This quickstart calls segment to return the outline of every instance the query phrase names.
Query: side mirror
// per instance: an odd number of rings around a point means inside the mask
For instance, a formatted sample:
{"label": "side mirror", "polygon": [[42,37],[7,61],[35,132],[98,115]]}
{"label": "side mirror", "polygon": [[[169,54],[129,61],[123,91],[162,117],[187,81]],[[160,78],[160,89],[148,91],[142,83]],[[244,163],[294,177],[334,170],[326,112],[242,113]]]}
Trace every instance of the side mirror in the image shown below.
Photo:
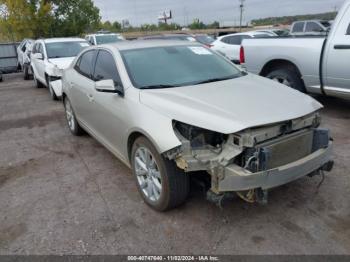
{"label": "side mirror", "polygon": [[108,80],[101,80],[96,82],[95,85],[95,89],[99,92],[113,93],[117,93],[122,96],[124,95],[123,88],[122,86],[114,84],[116,83],[111,79],[106,79]]}
{"label": "side mirror", "polygon": [[43,55],[40,53],[36,53],[31,56],[35,59],[42,60],[43,60]]}

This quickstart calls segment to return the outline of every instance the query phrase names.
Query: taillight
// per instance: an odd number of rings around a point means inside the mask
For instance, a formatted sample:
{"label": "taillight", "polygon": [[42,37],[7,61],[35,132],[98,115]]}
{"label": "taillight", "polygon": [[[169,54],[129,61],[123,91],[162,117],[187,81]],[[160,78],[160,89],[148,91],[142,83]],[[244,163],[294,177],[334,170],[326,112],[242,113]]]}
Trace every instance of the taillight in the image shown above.
{"label": "taillight", "polygon": [[245,57],[244,48],[242,45],[240,48],[240,64],[244,64],[245,62]]}
{"label": "taillight", "polygon": [[205,45],[209,48],[213,47],[213,45],[211,44],[207,44]]}

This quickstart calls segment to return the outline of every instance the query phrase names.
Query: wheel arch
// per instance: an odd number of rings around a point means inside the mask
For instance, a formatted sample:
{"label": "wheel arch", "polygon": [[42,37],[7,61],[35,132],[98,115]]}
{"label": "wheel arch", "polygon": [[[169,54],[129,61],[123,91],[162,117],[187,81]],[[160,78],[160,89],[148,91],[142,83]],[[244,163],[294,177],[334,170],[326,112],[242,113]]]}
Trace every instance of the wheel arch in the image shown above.
{"label": "wheel arch", "polygon": [[266,76],[271,72],[276,69],[286,68],[288,69],[295,70],[301,78],[302,76],[298,67],[296,64],[286,59],[275,59],[266,63],[263,67],[260,73],[260,75],[265,77]]}
{"label": "wheel arch", "polygon": [[136,130],[132,130],[127,137],[127,141],[126,146],[127,146],[126,151],[129,163],[131,164],[131,159],[132,147],[137,138],[141,137],[142,136],[149,140],[151,142],[158,152],[160,154],[164,153],[160,148],[160,147],[158,144],[146,131],[138,129],[134,129]]}
{"label": "wheel arch", "polygon": [[260,73],[261,76],[265,77],[270,73],[276,70],[282,69],[286,69],[290,71],[292,71],[296,73],[301,82],[301,88],[302,92],[307,93],[307,92],[304,80],[300,71],[297,65],[293,62],[289,60],[285,59],[274,59],[265,64],[262,69]]}

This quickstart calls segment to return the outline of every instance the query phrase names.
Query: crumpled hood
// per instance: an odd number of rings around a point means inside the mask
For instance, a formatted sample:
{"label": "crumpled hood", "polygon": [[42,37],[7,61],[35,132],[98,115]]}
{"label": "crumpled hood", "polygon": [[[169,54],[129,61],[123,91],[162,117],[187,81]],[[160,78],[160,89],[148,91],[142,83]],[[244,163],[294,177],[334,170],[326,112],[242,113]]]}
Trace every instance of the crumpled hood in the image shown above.
{"label": "crumpled hood", "polygon": [[58,68],[63,70],[68,68],[72,62],[75,58],[76,57],[65,57],[63,58],[55,58],[49,59],[49,62],[57,66]]}
{"label": "crumpled hood", "polygon": [[140,101],[154,110],[165,115],[174,120],[180,121],[191,125],[226,134],[233,133],[249,128],[295,119],[304,116],[320,109],[322,105],[309,96],[302,93],[291,88],[265,78],[249,74],[246,76],[229,80],[199,85],[181,87],[164,89],[140,90]]}

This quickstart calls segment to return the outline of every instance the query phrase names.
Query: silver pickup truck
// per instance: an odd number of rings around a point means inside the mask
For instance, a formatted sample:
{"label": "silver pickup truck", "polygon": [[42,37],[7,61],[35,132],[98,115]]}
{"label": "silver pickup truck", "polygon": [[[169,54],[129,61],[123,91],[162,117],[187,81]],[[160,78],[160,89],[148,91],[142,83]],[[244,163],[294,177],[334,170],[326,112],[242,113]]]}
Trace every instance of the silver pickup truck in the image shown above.
{"label": "silver pickup truck", "polygon": [[248,39],[244,40],[241,47],[240,57],[242,66],[250,72],[267,77],[303,92],[313,93],[346,98],[350,99],[350,0],[347,0],[339,12],[335,21],[327,37],[294,37],[278,38]]}

